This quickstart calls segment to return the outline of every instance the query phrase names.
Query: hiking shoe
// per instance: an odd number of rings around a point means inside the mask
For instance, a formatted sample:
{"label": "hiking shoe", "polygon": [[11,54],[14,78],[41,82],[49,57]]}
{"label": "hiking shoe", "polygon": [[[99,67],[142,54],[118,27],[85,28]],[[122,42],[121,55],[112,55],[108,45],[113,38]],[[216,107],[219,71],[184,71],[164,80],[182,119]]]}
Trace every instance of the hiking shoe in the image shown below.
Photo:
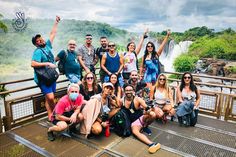
{"label": "hiking shoe", "polygon": [[49,142],[50,141],[54,141],[55,139],[54,135],[52,131],[48,131],[50,132],[47,132]]}
{"label": "hiking shoe", "polygon": [[161,148],[161,144],[159,143],[155,143],[151,144],[151,145],[148,149],[149,153],[153,154],[154,153],[160,149]]}
{"label": "hiking shoe", "polygon": [[144,127],[143,130],[143,132],[147,133],[150,137],[151,136],[152,132],[148,127]]}

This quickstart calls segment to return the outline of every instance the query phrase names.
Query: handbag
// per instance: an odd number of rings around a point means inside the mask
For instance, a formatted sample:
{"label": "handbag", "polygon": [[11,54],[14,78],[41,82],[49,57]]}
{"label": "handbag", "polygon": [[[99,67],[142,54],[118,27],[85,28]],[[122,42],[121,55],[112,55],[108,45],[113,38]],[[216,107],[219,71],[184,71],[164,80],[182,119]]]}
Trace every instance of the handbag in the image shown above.
{"label": "handbag", "polygon": [[[59,75],[55,68],[52,68],[48,66],[43,66],[45,67],[34,68],[35,70],[35,72],[38,78],[39,82],[45,84],[46,86],[50,86],[53,83],[58,79]],[[52,60],[51,57],[42,49],[41,49],[44,54],[45,54],[49,61],[49,62],[53,62],[53,58]]]}
{"label": "handbag", "polygon": [[55,68],[52,68],[48,66],[44,66],[46,67],[35,68],[35,71],[38,77],[39,82],[45,84],[46,86],[50,86],[53,83],[58,79],[59,75]]}

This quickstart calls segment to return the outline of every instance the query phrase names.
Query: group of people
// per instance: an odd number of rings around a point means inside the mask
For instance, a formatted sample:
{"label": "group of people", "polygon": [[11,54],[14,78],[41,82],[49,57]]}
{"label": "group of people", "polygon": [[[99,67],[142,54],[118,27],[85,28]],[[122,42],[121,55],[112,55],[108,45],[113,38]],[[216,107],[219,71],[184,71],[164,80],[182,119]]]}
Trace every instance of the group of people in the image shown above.
{"label": "group of people", "polygon": [[[138,61],[137,56],[140,52],[144,41],[147,36],[147,31],[146,29],[137,46],[132,42],[128,43],[127,50],[124,54],[119,54],[116,50],[116,44],[110,41],[105,37],[100,38],[101,47],[95,49],[92,43],[92,35],[88,33],[85,37],[85,43],[76,51],[76,40],[69,40],[67,50],[61,50],[54,59],[52,51],[52,44],[56,34],[58,24],[61,18],[57,16],[48,40],[46,42],[39,33],[32,38],[32,42],[36,47],[32,58],[31,67],[36,68],[48,66],[52,68],[56,68],[56,61],[63,61],[66,76],[71,83],[68,87],[67,91],[67,95],[63,96],[55,106],[54,101],[54,94],[56,90],[56,81],[50,85],[46,85],[43,81],[38,79],[37,74],[34,75],[34,79],[45,96],[45,104],[48,114],[48,118],[55,125],[48,129],[48,139],[52,141],[55,140],[54,132],[62,131],[72,125],[76,130],[76,124],[80,122],[80,133],[89,136],[101,134],[105,128],[112,124],[112,119],[120,110],[125,109],[129,118],[131,131],[138,139],[148,145],[148,149],[150,153],[154,153],[160,149],[160,144],[152,141],[145,135],[152,133],[148,126],[156,119],[161,119],[167,115],[172,116],[177,114],[180,122],[189,124],[194,122],[186,120],[185,114],[194,117],[190,111],[198,108],[200,100],[200,93],[193,81],[192,73],[185,73],[182,78],[180,87],[178,87],[177,93],[178,101],[181,103],[176,111],[174,108],[174,103],[172,91],[168,85],[166,76],[160,73],[160,67],[159,58],[170,35],[169,30],[158,50],[155,49],[154,43],[150,42],[147,43],[141,65],[136,64]],[[145,87],[151,91],[147,96],[149,100],[154,100],[158,105],[150,105],[146,103],[143,93]],[[100,66],[99,77],[101,86],[95,74],[95,67],[98,62]],[[181,106],[189,106],[187,108]]]}

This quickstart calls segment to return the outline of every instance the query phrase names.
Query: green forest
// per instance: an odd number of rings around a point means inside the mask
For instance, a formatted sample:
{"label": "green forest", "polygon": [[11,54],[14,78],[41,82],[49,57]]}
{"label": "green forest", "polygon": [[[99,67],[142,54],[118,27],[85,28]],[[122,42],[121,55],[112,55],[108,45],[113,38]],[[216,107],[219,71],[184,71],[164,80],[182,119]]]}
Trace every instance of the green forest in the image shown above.
{"label": "green forest", "polygon": [[[0,20],[1,27],[0,32],[0,70],[1,76],[19,73],[28,73],[32,74],[32,69],[30,66],[31,57],[35,47],[32,45],[31,40],[32,36],[38,33],[42,34],[45,39],[47,39],[51,30],[54,21],[50,19],[27,19],[27,27],[23,32],[15,31],[11,24],[13,20],[4,20]],[[236,32],[230,28],[217,32],[213,29],[203,26],[189,29],[184,32],[172,32],[170,40],[173,39],[177,43],[181,41],[191,40],[193,43],[190,47],[188,52],[177,58],[175,69],[177,71],[187,64],[191,59],[191,64],[194,64],[199,58],[206,57],[211,57],[230,60],[236,60]],[[105,23],[100,23],[93,21],[65,20],[62,20],[59,25],[58,32],[53,44],[53,48],[55,56],[61,49],[65,49],[69,39],[75,39],[79,45],[83,44],[85,35],[89,33],[93,35],[93,44],[95,47],[99,46],[99,38],[102,36],[107,36],[109,40],[117,43],[119,50],[125,50],[126,44],[131,40],[138,41],[139,34],[128,32],[125,30],[115,28]],[[166,30],[161,32],[149,32],[149,36],[153,38],[157,38],[159,42],[166,34]],[[2,27],[2,24],[4,24],[7,27]],[[181,64],[180,68],[177,64]],[[187,63],[184,63],[187,59]],[[179,63],[180,60],[183,63]]]}

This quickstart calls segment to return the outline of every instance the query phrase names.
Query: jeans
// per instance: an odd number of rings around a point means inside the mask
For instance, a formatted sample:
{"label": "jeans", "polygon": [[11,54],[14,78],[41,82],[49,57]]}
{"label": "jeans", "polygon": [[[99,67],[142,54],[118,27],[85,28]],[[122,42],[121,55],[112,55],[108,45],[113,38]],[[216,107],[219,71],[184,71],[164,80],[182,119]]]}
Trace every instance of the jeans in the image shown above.
{"label": "jeans", "polygon": [[81,76],[76,74],[70,74],[66,75],[66,76],[69,80],[71,83],[77,83],[81,80]]}

